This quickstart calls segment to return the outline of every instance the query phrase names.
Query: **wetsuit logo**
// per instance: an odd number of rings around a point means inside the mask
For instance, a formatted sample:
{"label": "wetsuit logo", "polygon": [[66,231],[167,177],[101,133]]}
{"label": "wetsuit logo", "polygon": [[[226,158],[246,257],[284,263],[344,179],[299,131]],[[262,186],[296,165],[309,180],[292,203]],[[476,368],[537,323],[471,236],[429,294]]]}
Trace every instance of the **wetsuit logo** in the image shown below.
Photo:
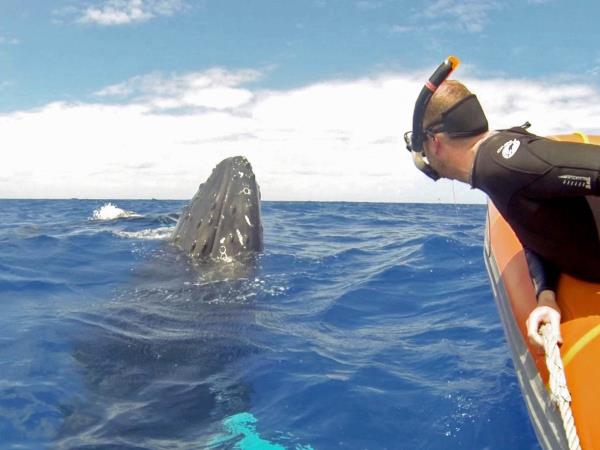
{"label": "wetsuit logo", "polygon": [[520,142],[518,139],[514,139],[505,143],[500,147],[498,148],[497,153],[501,153],[504,158],[507,159],[511,158],[516,152],[520,146]]}
{"label": "wetsuit logo", "polygon": [[558,177],[562,182],[562,184],[567,186],[580,188],[591,189],[591,179],[590,177],[570,175],[562,175]]}

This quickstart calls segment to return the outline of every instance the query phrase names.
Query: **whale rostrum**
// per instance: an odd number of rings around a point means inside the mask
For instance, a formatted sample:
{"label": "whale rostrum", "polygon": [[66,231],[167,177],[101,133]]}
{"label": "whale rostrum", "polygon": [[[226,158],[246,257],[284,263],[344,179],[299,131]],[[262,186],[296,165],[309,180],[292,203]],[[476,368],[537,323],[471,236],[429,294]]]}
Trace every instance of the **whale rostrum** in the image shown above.
{"label": "whale rostrum", "polygon": [[244,156],[226,158],[216,166],[207,180],[201,185],[189,204],[183,210],[172,236],[172,241],[196,261],[213,260],[224,262],[238,261],[263,250],[263,230],[260,209],[260,191],[250,163]]}

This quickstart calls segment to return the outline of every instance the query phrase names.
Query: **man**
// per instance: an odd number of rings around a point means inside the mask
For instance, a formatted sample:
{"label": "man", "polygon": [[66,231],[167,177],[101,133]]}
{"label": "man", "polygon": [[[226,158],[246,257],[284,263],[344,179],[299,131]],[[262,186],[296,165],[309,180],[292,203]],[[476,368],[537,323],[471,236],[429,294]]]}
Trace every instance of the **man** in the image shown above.
{"label": "man", "polygon": [[[453,67],[435,83],[425,86],[433,93],[422,92],[416,105],[412,136],[405,136],[418,168],[434,179],[441,177],[462,181],[486,192],[516,233],[524,247],[538,300],[538,305],[532,312],[527,321],[529,340],[539,349],[543,348],[543,341],[538,330],[542,324],[549,323],[560,339],[560,311],[554,295],[559,272],[565,272],[579,278],[600,282],[600,209],[592,206],[600,193],[600,146],[553,141],[528,133],[524,127],[494,132],[488,131],[487,119],[476,97],[460,82],[445,79]],[[421,132],[421,143],[413,136]]]}

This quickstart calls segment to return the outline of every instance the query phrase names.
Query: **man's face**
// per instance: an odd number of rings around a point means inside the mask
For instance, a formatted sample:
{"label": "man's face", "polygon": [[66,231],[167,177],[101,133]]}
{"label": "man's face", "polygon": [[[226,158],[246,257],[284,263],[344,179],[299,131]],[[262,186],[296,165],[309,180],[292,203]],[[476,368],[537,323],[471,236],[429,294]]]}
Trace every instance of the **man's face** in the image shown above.
{"label": "man's face", "polygon": [[444,176],[444,168],[445,166],[439,157],[439,151],[437,156],[433,150],[432,150],[436,144],[433,137],[429,134],[427,134],[423,144],[424,153],[431,167],[442,176]]}

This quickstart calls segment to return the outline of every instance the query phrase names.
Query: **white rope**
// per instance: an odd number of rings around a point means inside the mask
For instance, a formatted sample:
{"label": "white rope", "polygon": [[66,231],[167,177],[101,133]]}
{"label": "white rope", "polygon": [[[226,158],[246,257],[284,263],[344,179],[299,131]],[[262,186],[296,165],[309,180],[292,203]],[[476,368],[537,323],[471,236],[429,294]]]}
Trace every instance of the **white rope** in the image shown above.
{"label": "white rope", "polygon": [[565,372],[558,345],[558,336],[554,333],[549,325],[544,325],[539,329],[544,341],[544,346],[546,361],[549,373],[549,385],[552,402],[557,406],[560,412],[567,438],[569,450],[581,450],[579,439],[576,429],[572,412],[570,405],[571,397],[567,386]]}

